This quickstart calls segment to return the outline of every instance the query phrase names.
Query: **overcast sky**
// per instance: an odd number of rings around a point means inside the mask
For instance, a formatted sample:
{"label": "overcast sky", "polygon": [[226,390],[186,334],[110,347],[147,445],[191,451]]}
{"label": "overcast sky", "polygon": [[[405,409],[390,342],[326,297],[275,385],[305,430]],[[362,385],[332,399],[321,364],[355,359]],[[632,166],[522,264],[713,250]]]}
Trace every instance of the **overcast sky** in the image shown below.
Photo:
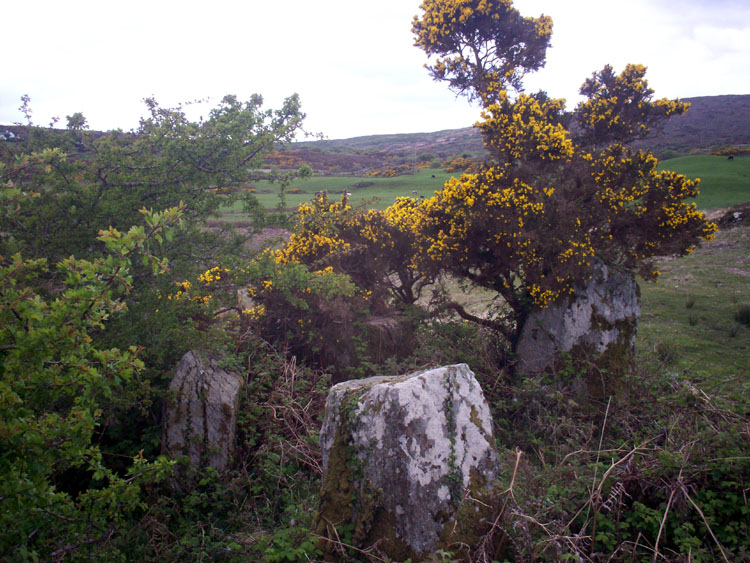
{"label": "overcast sky", "polygon": [[[423,53],[414,47],[410,26],[422,0],[222,0],[204,1],[4,0],[0,8],[3,52],[0,88],[0,124],[24,121],[18,109],[21,95],[30,94],[34,121],[46,125],[51,117],[83,112],[93,129],[134,128],[144,111],[143,98],[154,95],[163,106],[208,96],[213,104],[229,92],[245,100],[253,93],[262,93],[269,107],[278,107],[285,96],[298,92],[307,115],[306,128],[332,139],[374,134],[422,132],[470,126],[477,120],[478,110],[428,77]],[[726,94],[750,94],[750,0],[515,0],[515,6],[526,16],[550,15],[555,23],[546,69],[527,78],[527,90],[543,89],[573,105],[581,82],[608,62],[618,71],[628,62],[648,65],[648,78],[658,97],[685,97]]]}

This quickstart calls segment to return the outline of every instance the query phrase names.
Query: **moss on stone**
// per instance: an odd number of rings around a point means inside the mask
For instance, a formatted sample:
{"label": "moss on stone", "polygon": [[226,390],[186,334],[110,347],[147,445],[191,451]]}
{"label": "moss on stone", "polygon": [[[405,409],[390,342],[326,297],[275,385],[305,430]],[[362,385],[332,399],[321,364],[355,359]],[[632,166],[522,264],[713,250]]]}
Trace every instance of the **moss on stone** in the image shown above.
{"label": "moss on stone", "polygon": [[[334,539],[329,526],[335,527],[339,538],[343,535],[340,531],[348,527],[352,530],[352,541],[354,545],[367,545],[373,528],[378,526],[378,515],[382,513],[382,490],[377,488],[368,480],[364,480],[363,463],[359,458],[360,448],[354,445],[352,433],[362,413],[358,413],[360,399],[373,385],[355,388],[344,396],[338,411],[342,419],[337,427],[333,445],[329,451],[327,472],[320,492],[319,507],[313,521],[313,529],[316,534],[324,538]],[[333,544],[321,539],[316,547],[325,553],[332,554]]]}
{"label": "moss on stone", "polygon": [[494,507],[499,506],[499,494],[496,488],[489,485],[484,477],[478,471],[472,471],[467,494],[458,505],[456,513],[447,521],[443,527],[437,549],[453,552],[455,558],[462,559],[468,556],[467,547],[475,548],[491,528],[494,518]]}
{"label": "moss on stone", "polygon": [[632,365],[634,354],[633,344],[637,330],[638,319],[631,318],[619,319],[614,322],[609,321],[604,317],[592,313],[591,320],[591,327],[603,332],[613,330],[617,332],[617,340],[611,343],[602,351],[596,350],[593,345],[577,345],[571,351],[571,356],[575,364],[579,366],[586,366],[586,384],[589,395],[592,399],[602,400],[617,390],[620,378]]}

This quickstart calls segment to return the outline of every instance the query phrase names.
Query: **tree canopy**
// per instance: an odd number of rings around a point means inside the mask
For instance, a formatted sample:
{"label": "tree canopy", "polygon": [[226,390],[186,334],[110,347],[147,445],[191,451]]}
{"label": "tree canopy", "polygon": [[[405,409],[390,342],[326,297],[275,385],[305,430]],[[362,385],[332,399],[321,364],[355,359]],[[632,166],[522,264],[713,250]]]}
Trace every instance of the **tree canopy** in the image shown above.
{"label": "tree canopy", "polygon": [[12,212],[0,215],[1,244],[53,259],[88,250],[98,230],[103,227],[127,228],[139,220],[139,210],[144,207],[162,209],[185,202],[185,221],[204,220],[230,199],[238,197],[233,189],[250,180],[273,176],[262,171],[263,158],[278,143],[290,142],[300,129],[304,118],[297,94],[289,97],[279,110],[263,109],[263,97],[256,95],[244,102],[231,95],[223,98],[204,120],[191,121],[182,107],[164,108],[153,99],[146,99],[148,114],[134,132],[113,131],[103,136],[83,131],[86,121],[80,112],[68,117],[70,131],[66,133],[30,126],[25,142],[0,149],[6,151],[0,169],[0,184],[15,187],[35,196],[18,200]]}
{"label": "tree canopy", "polygon": [[537,18],[523,16],[514,8],[511,0],[455,0],[441,1],[425,0],[420,7],[423,12],[421,17],[415,16],[412,25],[416,45],[436,59],[430,64],[426,65],[435,79],[447,81],[451,88],[462,94],[488,102],[502,89],[509,87],[520,91],[525,73],[539,69],[544,65],[552,31],[552,19],[543,15]]}

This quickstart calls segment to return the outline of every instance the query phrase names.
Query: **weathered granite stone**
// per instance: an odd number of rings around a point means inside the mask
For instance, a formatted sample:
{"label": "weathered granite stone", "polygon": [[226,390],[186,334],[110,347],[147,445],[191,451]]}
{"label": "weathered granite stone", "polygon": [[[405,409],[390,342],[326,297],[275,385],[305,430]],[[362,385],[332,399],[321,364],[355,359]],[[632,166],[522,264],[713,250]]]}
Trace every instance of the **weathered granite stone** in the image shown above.
{"label": "weathered granite stone", "polygon": [[[341,383],[332,388],[327,399],[326,413],[320,436],[324,470],[324,479],[316,528],[321,535],[331,532],[330,526],[354,525],[354,541],[363,547],[378,541],[378,547],[395,560],[420,557],[440,547],[440,542],[450,536],[450,530],[456,528],[455,516],[460,509],[464,528],[486,529],[488,525],[480,504],[467,500],[467,490],[476,494],[495,477],[498,462],[493,438],[490,412],[480,387],[468,366],[460,364],[402,376],[378,377]],[[466,526],[467,520],[472,520],[475,526]]]}
{"label": "weathered granite stone", "polygon": [[583,285],[575,289],[574,293],[560,302],[533,312],[524,324],[516,349],[518,363],[515,371],[524,374],[535,374],[554,367],[561,352],[570,352],[577,349],[587,354],[592,353],[598,356],[621,359],[634,349],[637,325],[641,310],[639,289],[632,273],[619,271],[599,263],[593,269],[592,277]]}
{"label": "weathered granite stone", "polygon": [[172,395],[165,408],[162,441],[162,452],[174,458],[187,456],[193,467],[207,466],[222,469],[228,464],[233,446],[240,393],[245,379],[239,374],[228,372],[218,367],[215,361],[206,359],[192,351],[184,355],[177,366],[176,372],[169,386]]}

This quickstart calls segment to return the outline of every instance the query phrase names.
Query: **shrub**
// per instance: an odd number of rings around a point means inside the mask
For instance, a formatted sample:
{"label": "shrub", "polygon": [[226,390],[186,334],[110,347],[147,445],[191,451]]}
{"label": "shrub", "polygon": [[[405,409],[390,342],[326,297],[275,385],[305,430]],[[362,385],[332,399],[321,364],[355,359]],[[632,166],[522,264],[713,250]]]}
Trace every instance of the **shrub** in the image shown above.
{"label": "shrub", "polygon": [[63,283],[50,294],[45,286],[46,260],[24,260],[20,254],[0,259],[0,334],[0,431],[4,437],[0,455],[0,495],[2,499],[0,553],[1,558],[56,559],[71,557],[86,559],[113,549],[111,542],[145,508],[142,486],[151,486],[168,476],[171,464],[162,458],[150,464],[139,453],[120,474],[109,467],[99,446],[101,427],[144,398],[139,376],[144,367],[136,347],[125,350],[99,348],[92,338],[110,315],[123,309],[122,296],[131,288],[130,259],[138,254],[157,271],[164,271],[166,264],[146,251],[150,240],[162,236],[166,227],[178,220],[180,212],[177,208],[161,213],[144,212],[148,228],[134,227],[124,234],[111,228],[99,236],[111,253],[107,258],[88,261],[71,257],[57,264]]}
{"label": "shrub", "polygon": [[738,308],[734,315],[734,319],[739,323],[747,326],[750,326],[750,305],[743,305]]}

